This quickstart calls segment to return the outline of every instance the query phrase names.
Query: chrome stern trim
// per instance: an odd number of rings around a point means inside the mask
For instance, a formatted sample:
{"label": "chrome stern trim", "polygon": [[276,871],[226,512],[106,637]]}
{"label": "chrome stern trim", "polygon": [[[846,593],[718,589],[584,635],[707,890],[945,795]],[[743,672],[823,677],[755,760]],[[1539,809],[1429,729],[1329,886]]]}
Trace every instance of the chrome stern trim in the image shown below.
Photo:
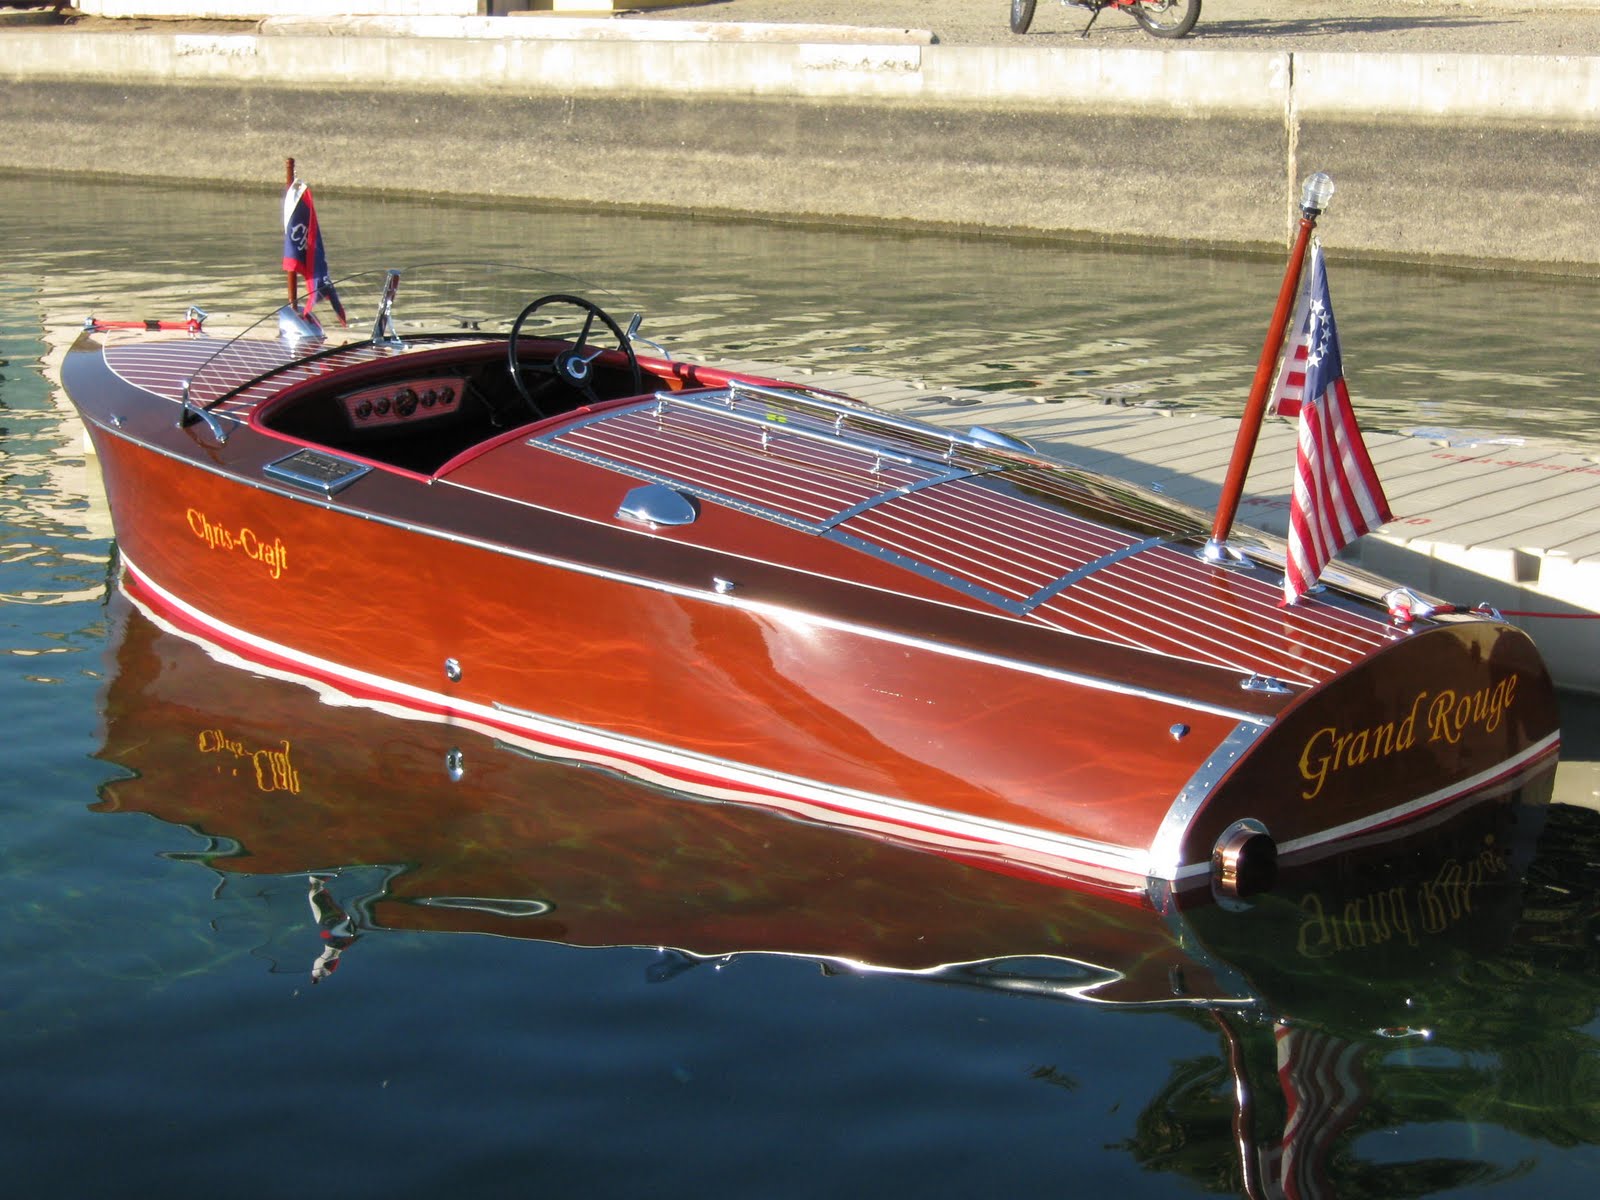
{"label": "chrome stern trim", "polygon": [[1179,859],[1180,846],[1190,824],[1219,781],[1259,739],[1269,726],[1253,721],[1240,721],[1197,770],[1176,797],[1159,827],[1150,847],[1150,873],[1152,877],[1172,881],[1208,873],[1210,869],[1209,847],[1205,860],[1183,864]]}

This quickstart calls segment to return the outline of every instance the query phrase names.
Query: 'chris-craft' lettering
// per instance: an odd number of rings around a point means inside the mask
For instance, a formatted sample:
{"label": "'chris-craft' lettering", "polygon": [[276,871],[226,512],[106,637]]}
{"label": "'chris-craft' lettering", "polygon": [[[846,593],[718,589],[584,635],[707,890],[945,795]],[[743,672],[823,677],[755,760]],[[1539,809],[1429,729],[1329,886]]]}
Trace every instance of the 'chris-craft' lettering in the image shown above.
{"label": "'chris-craft' lettering", "polygon": [[191,508],[186,511],[187,522],[193,534],[211,548],[241,553],[263,565],[272,579],[278,580],[287,568],[287,550],[281,539],[275,537],[269,542],[247,525],[233,530],[218,522],[212,521],[201,511]]}
{"label": "'chris-craft' lettering", "polygon": [[231,738],[220,727],[200,731],[196,745],[201,754],[221,754],[247,761],[252,769],[255,786],[264,793],[280,792],[301,793],[300,773],[291,760],[291,745],[288,739],[282,739],[277,747],[251,749],[241,740]]}

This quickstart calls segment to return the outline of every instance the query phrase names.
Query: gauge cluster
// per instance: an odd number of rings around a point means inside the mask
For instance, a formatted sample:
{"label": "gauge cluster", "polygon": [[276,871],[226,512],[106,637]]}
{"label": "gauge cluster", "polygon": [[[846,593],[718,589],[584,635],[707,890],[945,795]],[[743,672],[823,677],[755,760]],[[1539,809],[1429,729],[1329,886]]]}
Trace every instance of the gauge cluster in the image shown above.
{"label": "gauge cluster", "polygon": [[392,382],[346,394],[340,399],[352,429],[365,430],[415,424],[453,414],[459,410],[466,380],[459,377],[429,377],[420,379]]}

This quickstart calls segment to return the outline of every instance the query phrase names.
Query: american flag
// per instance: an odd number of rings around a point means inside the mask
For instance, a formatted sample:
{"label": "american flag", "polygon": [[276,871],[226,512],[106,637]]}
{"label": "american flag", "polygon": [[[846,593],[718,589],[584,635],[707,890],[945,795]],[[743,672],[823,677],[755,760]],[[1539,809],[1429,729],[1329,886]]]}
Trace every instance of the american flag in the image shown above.
{"label": "american flag", "polygon": [[309,187],[297,179],[286,192],[284,203],[284,241],[282,267],[285,272],[305,278],[306,296],[303,315],[308,317],[319,296],[325,295],[342,324],[346,324],[345,311],[334,287],[328,267],[318,221]]}
{"label": "american flag", "polygon": [[1290,604],[1314,586],[1324,566],[1347,544],[1392,519],[1390,508],[1358,430],[1343,374],[1339,344],[1320,245],[1314,241],[1274,400],[1274,410],[1285,415],[1299,414],[1299,429],[1284,586],[1285,604]]}

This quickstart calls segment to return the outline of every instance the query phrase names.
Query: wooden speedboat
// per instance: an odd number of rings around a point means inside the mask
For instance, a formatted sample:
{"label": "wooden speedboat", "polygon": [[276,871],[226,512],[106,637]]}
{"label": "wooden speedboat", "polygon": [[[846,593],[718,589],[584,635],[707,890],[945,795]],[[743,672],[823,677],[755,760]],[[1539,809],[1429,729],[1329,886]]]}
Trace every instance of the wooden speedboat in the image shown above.
{"label": "wooden speedboat", "polygon": [[1155,495],[1042,457],[1005,435],[916,424],[791,381],[672,361],[591,301],[559,291],[495,313],[481,290],[450,291],[421,272],[387,274],[369,336],[331,338],[290,309],[242,334],[87,328],[65,359],[62,378],[100,457],[127,584],[168,619],[258,662],[281,664],[357,696],[562,746],[569,756],[1025,872],[1065,872],[1112,889],[1245,887],[1276,858],[1309,858],[1508,790],[1553,767],[1560,734],[1549,676],[1528,637],[1492,615],[1436,610],[1374,578],[1342,571],[1299,604],[1282,606],[1283,547],[1252,536],[1225,558],[1207,552],[1206,518]]}

